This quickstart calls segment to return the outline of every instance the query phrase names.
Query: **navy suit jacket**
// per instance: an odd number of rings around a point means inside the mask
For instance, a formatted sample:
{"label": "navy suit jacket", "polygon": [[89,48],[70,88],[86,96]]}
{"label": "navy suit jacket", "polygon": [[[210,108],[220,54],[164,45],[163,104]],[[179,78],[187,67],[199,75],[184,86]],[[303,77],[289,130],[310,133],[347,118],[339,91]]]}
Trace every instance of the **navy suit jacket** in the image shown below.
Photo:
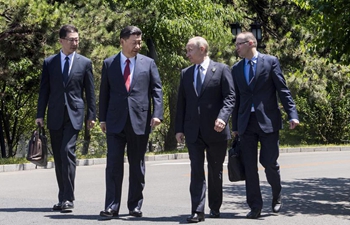
{"label": "navy suit jacket", "polygon": [[257,61],[255,77],[250,86],[247,83],[244,72],[245,60],[243,59],[237,63],[232,68],[232,74],[234,81],[237,98],[232,117],[232,130],[237,131],[241,136],[245,131],[250,117],[252,104],[254,104],[255,112],[260,128],[266,133],[272,133],[282,128],[282,119],[277,97],[277,93],[289,119],[298,119],[298,116],[295,103],[287,86],[283,75],[281,71],[279,62],[276,57],[259,53]]}
{"label": "navy suit jacket", "polygon": [[[137,54],[133,74],[133,76],[129,92],[126,89],[122,72],[119,53],[104,60],[103,65],[99,101],[99,120],[105,122],[106,122],[107,133],[120,133],[124,128],[127,120],[127,116],[130,115],[131,122],[134,132],[138,135],[142,135],[149,134],[150,130],[150,122],[151,118],[156,118],[163,119],[163,103],[162,86],[157,67],[153,59],[150,58],[141,54]],[[151,107],[151,102],[153,103],[153,107]],[[153,113],[150,112],[153,108]]]}
{"label": "navy suit jacket", "polygon": [[[186,142],[193,143],[197,140],[200,131],[203,139],[207,142],[210,143],[227,140],[231,138],[228,122],[230,116],[232,112],[235,99],[234,87],[229,67],[224,64],[215,62],[211,60],[202,86],[201,93],[197,95],[194,85],[194,76],[195,64],[182,70],[180,83],[178,93],[178,97],[175,132],[178,133],[180,132],[185,134]],[[218,132],[214,131],[215,121],[218,117],[228,124],[222,132]]]}
{"label": "navy suit jacket", "polygon": [[69,107],[67,107],[69,116],[73,127],[77,130],[81,130],[84,122],[85,108],[83,93],[85,90],[85,100],[87,104],[87,120],[95,120],[96,118],[94,83],[94,79],[92,69],[92,64],[91,60],[79,54],[75,53],[75,55],[67,83],[66,86],[63,81],[60,53],[48,57],[44,60],[41,79],[38,103],[37,112],[37,118],[44,118],[45,116],[46,107],[48,108],[47,117],[47,125],[48,129],[56,130],[60,129],[63,123],[65,104],[65,98],[64,93],[66,93],[67,101]]}

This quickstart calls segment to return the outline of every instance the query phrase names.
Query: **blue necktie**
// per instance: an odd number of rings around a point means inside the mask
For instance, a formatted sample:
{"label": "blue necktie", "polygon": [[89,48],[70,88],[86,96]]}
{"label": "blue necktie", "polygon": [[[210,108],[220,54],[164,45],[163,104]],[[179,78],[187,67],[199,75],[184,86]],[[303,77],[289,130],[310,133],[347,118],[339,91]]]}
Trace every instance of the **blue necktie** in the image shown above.
{"label": "blue necktie", "polygon": [[201,70],[201,65],[198,65],[197,70],[198,68],[198,71],[196,79],[196,86],[197,94],[199,97],[201,90],[202,85]]}
{"label": "blue necktie", "polygon": [[249,72],[249,80],[248,85],[250,85],[251,84],[254,77],[253,66],[254,66],[254,62],[251,60],[249,60],[248,63],[250,65]]}
{"label": "blue necktie", "polygon": [[63,80],[65,84],[66,84],[68,80],[69,64],[69,58],[70,57],[66,56],[65,61],[63,72]]}

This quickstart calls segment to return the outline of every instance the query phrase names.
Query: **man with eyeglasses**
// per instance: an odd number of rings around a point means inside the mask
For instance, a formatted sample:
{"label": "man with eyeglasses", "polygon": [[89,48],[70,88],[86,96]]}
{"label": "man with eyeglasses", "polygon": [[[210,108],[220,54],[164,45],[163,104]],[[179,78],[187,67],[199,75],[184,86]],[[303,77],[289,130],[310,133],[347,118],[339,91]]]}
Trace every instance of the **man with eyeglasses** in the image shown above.
{"label": "man with eyeglasses", "polygon": [[76,52],[79,42],[79,38],[78,29],[72,25],[63,25],[59,32],[59,42],[61,45],[61,52],[50,56],[44,60],[41,79],[37,111],[37,118],[34,123],[44,126],[44,118],[47,107],[47,128],[49,129],[54,159],[56,176],[59,190],[58,195],[58,203],[54,205],[52,209],[56,211],[71,212],[74,207],[74,186],[76,167],[76,157],[75,153],[78,134],[83,127],[85,110],[85,106],[83,98],[83,93],[85,90],[85,100],[87,104],[86,116],[87,128],[89,129],[93,127],[95,123],[96,112],[95,105],[94,80],[91,60],[77,53]]}
{"label": "man with eyeglasses", "polygon": [[281,70],[278,59],[274,56],[263,54],[257,51],[257,40],[251,32],[243,32],[238,35],[236,39],[236,50],[239,56],[244,58],[232,67],[232,72],[237,98],[232,116],[232,130],[235,135],[239,135],[246,178],[246,192],[247,202],[251,210],[246,217],[250,219],[256,219],[260,217],[263,204],[260,187],[257,160],[258,141],[262,149],[260,149],[259,161],[265,169],[267,180],[272,189],[272,212],[277,213],[281,210],[282,204],[280,169],[279,165],[277,161],[279,154],[279,131],[282,127],[282,119],[276,92],[288,117],[290,125],[290,129],[294,129],[299,123],[296,107]]}

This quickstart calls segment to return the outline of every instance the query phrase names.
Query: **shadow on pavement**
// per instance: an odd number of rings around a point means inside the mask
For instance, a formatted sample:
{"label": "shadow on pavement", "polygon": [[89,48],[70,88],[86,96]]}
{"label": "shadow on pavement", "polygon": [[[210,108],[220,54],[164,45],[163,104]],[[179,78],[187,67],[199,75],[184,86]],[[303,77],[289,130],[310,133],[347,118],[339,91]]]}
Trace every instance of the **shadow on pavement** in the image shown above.
{"label": "shadow on pavement", "polygon": [[[297,214],[320,215],[343,216],[350,220],[350,180],[343,178],[317,178],[313,179],[300,179],[292,181],[282,181],[282,193],[283,207],[280,214],[287,216],[293,216]],[[237,182],[224,186],[224,195],[229,198],[223,204],[232,205],[232,210],[239,208],[240,209],[245,209],[249,210],[245,197],[245,182]],[[264,204],[263,211],[264,214],[271,212],[271,203],[272,199],[270,185],[266,182],[261,182],[261,190],[263,197]]]}

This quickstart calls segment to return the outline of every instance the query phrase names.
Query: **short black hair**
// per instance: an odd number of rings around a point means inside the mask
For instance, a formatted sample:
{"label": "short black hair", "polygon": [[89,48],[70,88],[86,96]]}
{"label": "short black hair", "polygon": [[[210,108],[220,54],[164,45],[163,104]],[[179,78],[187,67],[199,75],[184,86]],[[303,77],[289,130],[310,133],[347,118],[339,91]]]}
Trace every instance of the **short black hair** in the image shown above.
{"label": "short black hair", "polygon": [[134,26],[128,26],[124,28],[123,28],[120,33],[120,39],[127,39],[132,35],[138,35],[136,36],[142,35],[142,32],[138,27]]}
{"label": "short black hair", "polygon": [[60,38],[65,38],[67,35],[67,33],[71,33],[75,32],[78,33],[78,29],[74,26],[69,24],[67,25],[65,25],[60,28],[59,35]]}

